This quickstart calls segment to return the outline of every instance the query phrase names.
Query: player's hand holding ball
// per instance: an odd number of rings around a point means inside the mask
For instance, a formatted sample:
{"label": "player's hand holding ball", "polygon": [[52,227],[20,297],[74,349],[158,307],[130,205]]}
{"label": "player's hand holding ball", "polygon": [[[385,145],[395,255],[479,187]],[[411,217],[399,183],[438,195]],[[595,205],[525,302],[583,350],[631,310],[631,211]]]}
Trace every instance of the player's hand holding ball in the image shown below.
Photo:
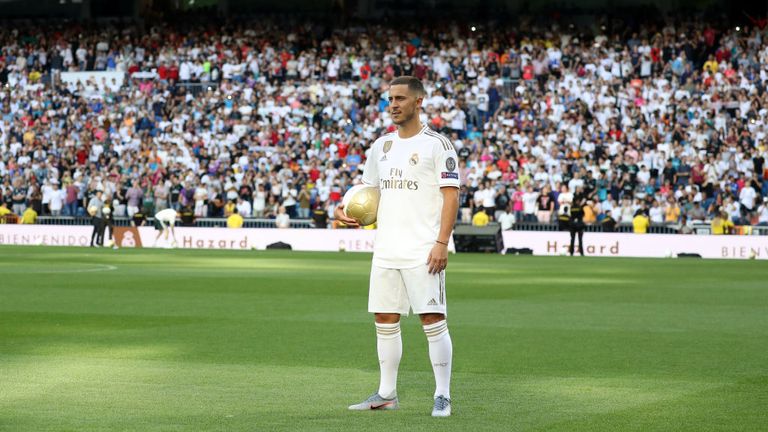
{"label": "player's hand holding ball", "polygon": [[344,209],[344,205],[340,204],[334,211],[334,218],[338,221],[342,223],[346,226],[350,228],[356,228],[360,226],[355,219],[346,216]]}
{"label": "player's hand holding ball", "polygon": [[353,228],[370,225],[376,222],[380,193],[378,188],[367,185],[356,185],[349,189],[343,198],[341,205],[337,207],[334,213],[335,218],[346,225]]}

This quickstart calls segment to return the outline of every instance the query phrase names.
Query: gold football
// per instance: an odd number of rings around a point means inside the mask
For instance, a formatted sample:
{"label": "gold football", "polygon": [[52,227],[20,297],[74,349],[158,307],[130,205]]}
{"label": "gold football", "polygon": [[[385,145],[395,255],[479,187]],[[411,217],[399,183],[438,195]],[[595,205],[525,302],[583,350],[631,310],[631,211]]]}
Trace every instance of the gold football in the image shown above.
{"label": "gold football", "polygon": [[344,212],[346,216],[354,219],[362,226],[370,225],[376,222],[377,218],[378,207],[380,196],[379,188],[366,185],[356,185],[349,189],[344,196],[342,203],[344,206]]}

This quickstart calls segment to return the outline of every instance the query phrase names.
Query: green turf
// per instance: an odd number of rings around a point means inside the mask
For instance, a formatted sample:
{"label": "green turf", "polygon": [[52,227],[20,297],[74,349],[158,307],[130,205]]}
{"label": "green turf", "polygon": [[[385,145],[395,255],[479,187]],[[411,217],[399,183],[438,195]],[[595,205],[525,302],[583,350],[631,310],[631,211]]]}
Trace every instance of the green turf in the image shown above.
{"label": "green turf", "polygon": [[574,431],[578,430],[647,431],[767,430],[768,420],[768,265],[760,261],[599,259],[452,255],[448,272],[449,323],[454,345],[453,418],[430,418],[433,381],[423,333],[415,317],[404,320],[404,352],[399,383],[400,412],[348,412],[345,407],[368,395],[378,384],[374,329],[366,309],[370,254],[80,249],[72,248],[0,247],[0,431],[268,431],[275,430]]}

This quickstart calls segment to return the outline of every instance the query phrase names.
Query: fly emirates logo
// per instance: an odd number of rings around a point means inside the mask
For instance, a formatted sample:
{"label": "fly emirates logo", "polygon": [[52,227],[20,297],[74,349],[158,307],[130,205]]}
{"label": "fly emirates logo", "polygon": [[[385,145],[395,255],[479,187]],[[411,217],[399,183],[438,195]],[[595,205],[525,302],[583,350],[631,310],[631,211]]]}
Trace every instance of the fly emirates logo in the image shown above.
{"label": "fly emirates logo", "polygon": [[388,189],[411,190],[418,190],[418,181],[403,178],[403,169],[391,168],[389,174],[389,178],[380,180],[380,189],[383,190]]}

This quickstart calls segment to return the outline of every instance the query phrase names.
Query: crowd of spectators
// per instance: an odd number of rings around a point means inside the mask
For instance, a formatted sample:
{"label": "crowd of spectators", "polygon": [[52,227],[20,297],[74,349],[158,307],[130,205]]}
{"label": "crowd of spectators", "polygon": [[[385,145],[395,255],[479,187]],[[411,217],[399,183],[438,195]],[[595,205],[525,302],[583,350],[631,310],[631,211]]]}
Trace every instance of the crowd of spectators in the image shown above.
{"label": "crowd of spectators", "polygon": [[[423,103],[423,121],[452,139],[460,156],[461,194],[460,220],[466,224],[482,208],[490,220],[556,222],[577,195],[585,199],[584,223],[595,224],[609,217],[619,223],[631,223],[638,212],[647,214],[651,224],[678,224],[724,218],[736,224],[768,224],[768,145],[765,122],[768,115],[768,44],[764,21],[745,22],[740,28],[694,18],[650,21],[633,26],[597,17],[589,28],[552,20],[545,27],[523,17],[516,25],[472,27],[455,23],[446,26],[368,24],[335,29],[316,23],[264,18],[226,24],[156,24],[142,28],[134,24],[16,23],[0,27],[0,192],[8,210],[20,216],[30,206],[38,215],[86,215],[84,205],[98,189],[113,205],[115,217],[149,214],[168,207],[192,209],[197,217],[273,218],[285,227],[288,219],[308,219],[319,209],[330,214],[347,188],[359,180],[370,144],[378,135],[395,129],[387,112],[387,84],[394,76],[413,75],[423,80],[428,93]],[[126,79],[96,78],[84,82],[68,81],[62,73],[82,71],[121,72]]]}

